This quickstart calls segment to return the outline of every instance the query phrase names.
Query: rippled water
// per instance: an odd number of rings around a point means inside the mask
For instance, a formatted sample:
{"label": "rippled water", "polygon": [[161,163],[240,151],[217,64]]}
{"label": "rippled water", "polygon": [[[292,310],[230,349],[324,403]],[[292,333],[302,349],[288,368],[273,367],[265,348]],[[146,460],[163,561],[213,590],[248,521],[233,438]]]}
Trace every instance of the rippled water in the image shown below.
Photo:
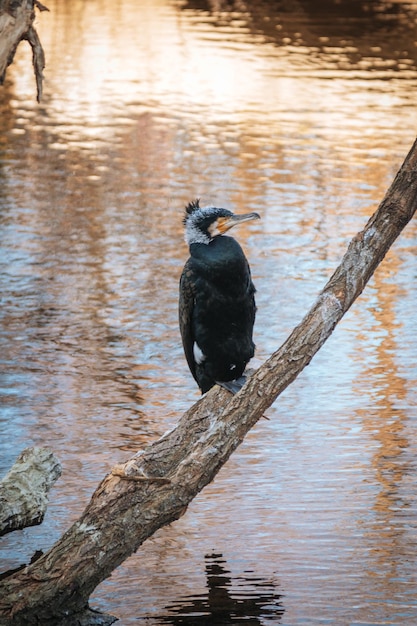
{"label": "rippled water", "polygon": [[[63,463],[63,475],[53,490],[45,524],[2,538],[0,546],[3,569],[28,561],[36,549],[47,549],[82,511],[96,485],[111,466],[164,433],[199,396],[182,354],[177,325],[177,283],[187,252],[182,236],[182,207],[194,197],[240,212],[258,210],[263,220],[243,226],[237,234],[249,257],[257,290],[258,315],[255,331],[258,364],[280,345],[307,310],[338,263],[350,239],[374,212],[415,138],[417,95],[416,3],[401,2],[209,2],[49,0],[49,12],[38,15],[37,27],[47,55],[45,94],[40,106],[35,101],[29,51],[22,45],[0,93],[0,171],[1,369],[0,464],[4,472],[26,445],[50,445]],[[92,605],[119,616],[121,625],[150,624],[406,624],[417,622],[417,404],[416,273],[417,230],[415,220],[405,229],[367,288],[307,369],[276,402],[211,484],[199,495],[179,521],[161,530],[95,591]]]}

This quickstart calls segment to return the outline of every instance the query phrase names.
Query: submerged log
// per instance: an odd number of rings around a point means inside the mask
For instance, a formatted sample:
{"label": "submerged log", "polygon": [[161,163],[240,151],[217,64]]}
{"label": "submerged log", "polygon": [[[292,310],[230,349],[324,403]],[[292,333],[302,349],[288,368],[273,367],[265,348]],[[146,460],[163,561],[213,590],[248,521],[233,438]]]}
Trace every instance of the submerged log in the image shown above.
{"label": "submerged log", "polygon": [[174,429],[121,465],[114,468],[99,485],[82,515],[52,548],[32,565],[0,582],[0,624],[59,624],[61,620],[80,615],[88,606],[88,599],[94,588],[159,528],[179,518],[197,493],[212,480],[218,471],[265,411],[306,366],[330,335],[337,324],[361,292],[390,247],[414,214],[417,206],[417,141],[410,152],[381,204],[364,229],[353,238],[339,266],[308,313],[286,341],[252,376],[236,396],[218,387],[212,389],[183,415]]}
{"label": "submerged log", "polygon": [[42,95],[43,71],[45,64],[44,53],[37,33],[33,25],[35,17],[34,7],[36,6],[40,11],[49,10],[37,0],[0,0],[0,84],[3,84],[7,68],[13,61],[17,47],[22,40],[27,40],[32,48],[33,64],[37,87],[37,101],[40,102]]}
{"label": "submerged log", "polygon": [[45,448],[33,447],[26,449],[20,454],[12,468],[0,482],[0,536],[12,531],[41,523],[46,511],[48,500],[48,492],[53,484],[61,474],[61,465],[52,452]]}

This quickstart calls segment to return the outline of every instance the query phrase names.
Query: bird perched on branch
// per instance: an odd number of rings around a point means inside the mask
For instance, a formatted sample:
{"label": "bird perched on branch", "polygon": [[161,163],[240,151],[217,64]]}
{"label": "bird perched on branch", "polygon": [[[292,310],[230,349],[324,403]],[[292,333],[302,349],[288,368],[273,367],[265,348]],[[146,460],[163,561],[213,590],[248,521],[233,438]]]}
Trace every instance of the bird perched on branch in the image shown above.
{"label": "bird perched on branch", "polygon": [[261,218],[257,213],[236,215],[224,208],[200,207],[199,199],[187,205],[184,219],[185,239],[189,246],[190,256],[185,265],[180,280],[179,321],[184,351],[190,370],[203,394],[218,382],[234,393],[245,383],[242,375],[249,360],[253,357],[255,347],[252,337],[256,308],[254,295],[255,291],[248,262],[241,247],[233,237],[223,235],[231,228],[243,222]]}

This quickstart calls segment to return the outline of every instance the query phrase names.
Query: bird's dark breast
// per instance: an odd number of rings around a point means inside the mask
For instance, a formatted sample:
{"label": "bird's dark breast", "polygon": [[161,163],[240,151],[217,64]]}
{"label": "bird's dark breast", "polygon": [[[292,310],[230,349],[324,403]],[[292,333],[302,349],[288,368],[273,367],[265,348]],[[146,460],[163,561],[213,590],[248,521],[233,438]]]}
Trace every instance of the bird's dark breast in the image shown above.
{"label": "bird's dark breast", "polygon": [[219,292],[219,296],[228,294],[236,297],[243,296],[247,291],[250,285],[251,277],[247,260],[240,245],[231,237],[222,236],[214,239],[209,245],[203,244],[192,244],[190,248],[193,269],[198,278],[211,284],[211,287]]}
{"label": "bird's dark breast", "polygon": [[251,280],[250,270],[242,249],[234,239],[222,236],[215,239],[208,245],[196,244],[191,246],[191,267],[195,283],[192,328],[194,338],[206,358],[197,369],[197,375],[215,380],[227,381],[237,379],[243,372],[247,363],[253,356],[255,347],[252,338],[252,332],[256,309],[254,297],[255,289]]}

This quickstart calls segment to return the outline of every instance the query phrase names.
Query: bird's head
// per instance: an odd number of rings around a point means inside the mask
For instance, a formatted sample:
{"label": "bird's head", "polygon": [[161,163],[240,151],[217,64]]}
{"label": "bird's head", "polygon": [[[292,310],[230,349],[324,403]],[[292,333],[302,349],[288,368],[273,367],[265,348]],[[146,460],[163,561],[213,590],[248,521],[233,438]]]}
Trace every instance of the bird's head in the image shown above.
{"label": "bird's head", "polygon": [[234,226],[243,222],[261,218],[258,214],[254,212],[245,214],[235,214],[226,209],[210,206],[204,207],[200,207],[199,200],[195,200],[187,205],[183,222],[185,226],[185,239],[188,245],[195,243],[200,243],[209,244],[211,240],[220,235],[222,235]]}

